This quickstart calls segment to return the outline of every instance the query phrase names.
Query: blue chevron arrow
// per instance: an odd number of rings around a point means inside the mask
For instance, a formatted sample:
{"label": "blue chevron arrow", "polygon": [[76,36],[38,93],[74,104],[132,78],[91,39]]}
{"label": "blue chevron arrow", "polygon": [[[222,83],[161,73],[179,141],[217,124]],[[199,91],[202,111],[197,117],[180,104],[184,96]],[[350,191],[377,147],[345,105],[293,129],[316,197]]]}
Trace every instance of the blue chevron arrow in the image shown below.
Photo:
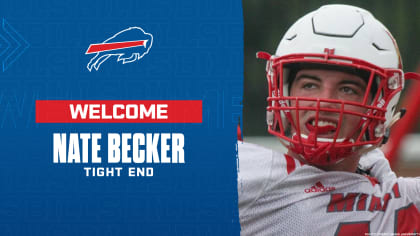
{"label": "blue chevron arrow", "polygon": [[0,43],[1,41],[5,42],[6,46],[2,51],[1,49],[3,44],[0,44],[1,47],[0,48],[1,52],[0,50],[0,59],[2,58],[1,56],[9,49],[10,45],[10,44],[0,33],[0,41],[1,39]]}
{"label": "blue chevron arrow", "polygon": [[0,47],[0,58],[2,65],[2,70],[3,72],[7,70],[26,50],[31,45],[7,22],[3,17],[2,22],[2,26],[0,32],[0,42],[3,41],[8,45],[3,49]]}

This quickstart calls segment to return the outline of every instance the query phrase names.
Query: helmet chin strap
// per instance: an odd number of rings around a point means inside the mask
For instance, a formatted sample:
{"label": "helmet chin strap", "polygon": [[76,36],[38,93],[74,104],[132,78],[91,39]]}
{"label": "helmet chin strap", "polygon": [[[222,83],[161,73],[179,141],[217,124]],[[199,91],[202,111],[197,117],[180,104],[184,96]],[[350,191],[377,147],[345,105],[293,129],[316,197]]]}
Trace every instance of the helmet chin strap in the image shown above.
{"label": "helmet chin strap", "polygon": [[[344,138],[340,139],[320,138],[316,137],[315,132],[311,132],[309,135],[301,134],[299,138],[295,132],[292,136],[292,139],[300,142],[297,144],[291,144],[289,149],[299,155],[305,160],[309,163],[313,163],[319,165],[329,165],[337,163],[354,152],[353,147],[338,147],[334,144],[349,144],[354,143],[354,139]],[[316,144],[316,146],[311,146]]]}
{"label": "helmet chin strap", "polygon": [[[294,151],[296,150],[291,149],[289,144],[286,144],[284,140],[280,138],[279,137],[279,142],[287,149],[293,152],[300,157],[300,160],[307,164],[308,164],[308,162],[307,158],[305,158],[304,154],[296,152]],[[377,148],[380,145],[365,145],[364,148],[362,148],[356,151],[355,154],[361,156]],[[321,138],[317,138],[317,141],[320,142],[332,143],[333,141],[333,139]],[[337,164],[343,161],[346,158],[342,158],[338,160],[333,164]],[[336,142],[341,143],[345,141],[345,139],[343,138],[341,139],[337,139]],[[308,136],[304,134],[301,134],[301,137],[306,139]],[[354,140],[350,138],[350,142],[354,142]],[[294,133],[293,136],[296,136],[296,133]],[[309,164],[311,164],[310,161]]]}
{"label": "helmet chin strap", "polygon": [[[307,158],[311,159],[316,158],[321,158],[314,155],[324,156],[323,159],[332,154],[333,158],[338,160],[330,164],[336,164],[344,160],[343,154],[350,154],[350,152],[354,152],[357,155],[361,156],[379,147],[381,144],[373,145],[365,145],[355,150],[355,147],[351,148],[346,148],[347,151],[344,153],[336,153],[333,147],[331,153],[328,147],[332,143],[354,143],[353,139],[344,138],[338,139],[323,138],[317,137],[313,131],[308,135],[300,134],[301,138],[310,142],[310,143],[314,143],[316,137],[316,143],[321,143],[316,147],[303,147],[302,151],[296,153],[299,155],[305,160],[312,162]],[[391,121],[387,128],[388,130],[400,119],[405,115],[407,109],[403,108],[393,116]],[[297,137],[297,133],[293,133],[292,137]],[[340,159],[337,158],[338,154],[340,157]],[[384,136],[384,140],[388,138]],[[291,151],[298,151],[297,149],[293,150]],[[283,146],[285,144],[282,142]]]}

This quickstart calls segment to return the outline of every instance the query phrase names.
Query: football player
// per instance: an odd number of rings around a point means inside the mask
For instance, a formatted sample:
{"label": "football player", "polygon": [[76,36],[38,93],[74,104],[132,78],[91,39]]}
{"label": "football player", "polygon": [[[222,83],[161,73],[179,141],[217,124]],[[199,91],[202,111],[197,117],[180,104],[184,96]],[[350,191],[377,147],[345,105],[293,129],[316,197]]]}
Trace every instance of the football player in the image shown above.
{"label": "football player", "polygon": [[387,141],[390,128],[405,112],[396,109],[405,79],[420,78],[416,73],[403,73],[401,59],[396,41],[386,27],[365,10],[357,7],[345,5],[326,5],[304,16],[291,26],[280,42],[274,56],[264,52],[258,52],[257,57],[267,61],[266,74],[268,84],[267,113],[268,132],[276,136],[287,149],[287,153],[279,153],[248,143],[239,143],[238,195],[241,230],[241,235],[365,235],[377,233],[420,233],[420,178],[397,178],[384,155],[378,148]]}

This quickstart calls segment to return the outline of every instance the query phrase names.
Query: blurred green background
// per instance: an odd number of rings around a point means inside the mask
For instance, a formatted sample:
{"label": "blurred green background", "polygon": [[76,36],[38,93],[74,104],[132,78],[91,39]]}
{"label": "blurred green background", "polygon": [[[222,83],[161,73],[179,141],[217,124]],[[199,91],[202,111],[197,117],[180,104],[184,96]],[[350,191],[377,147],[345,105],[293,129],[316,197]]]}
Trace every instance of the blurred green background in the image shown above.
{"label": "blurred green background", "polygon": [[[389,1],[379,0],[330,1],[279,0],[243,0],[244,24],[244,73],[243,128],[243,132],[244,136],[262,136],[269,135],[266,130],[265,112],[267,92],[267,88],[265,74],[265,61],[256,59],[255,55],[257,51],[266,51],[270,53],[274,53],[278,44],[286,31],[298,18],[326,4],[347,4],[357,6],[365,9],[369,11],[380,21],[386,26],[393,35],[397,42],[402,56],[404,71],[414,71],[420,66],[420,0],[414,0]],[[411,86],[408,82],[407,87]],[[417,132],[420,127],[418,125]]]}

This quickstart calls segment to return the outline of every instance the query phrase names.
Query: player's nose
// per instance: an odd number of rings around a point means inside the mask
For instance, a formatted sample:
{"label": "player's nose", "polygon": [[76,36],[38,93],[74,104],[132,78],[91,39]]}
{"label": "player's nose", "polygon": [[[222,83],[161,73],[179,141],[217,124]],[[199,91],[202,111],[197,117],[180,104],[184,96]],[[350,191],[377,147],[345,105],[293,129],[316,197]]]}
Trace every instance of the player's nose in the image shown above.
{"label": "player's nose", "polygon": [[317,98],[320,98],[321,100],[326,99],[338,99],[338,94],[334,87],[327,84],[323,86],[322,86],[317,95]]}
{"label": "player's nose", "polygon": [[320,89],[312,101],[309,106],[314,107],[312,108],[318,109],[318,107],[322,109],[323,108],[338,109],[341,105],[342,104],[336,100],[340,99],[338,97],[338,93],[332,88],[328,86],[325,86]]}

